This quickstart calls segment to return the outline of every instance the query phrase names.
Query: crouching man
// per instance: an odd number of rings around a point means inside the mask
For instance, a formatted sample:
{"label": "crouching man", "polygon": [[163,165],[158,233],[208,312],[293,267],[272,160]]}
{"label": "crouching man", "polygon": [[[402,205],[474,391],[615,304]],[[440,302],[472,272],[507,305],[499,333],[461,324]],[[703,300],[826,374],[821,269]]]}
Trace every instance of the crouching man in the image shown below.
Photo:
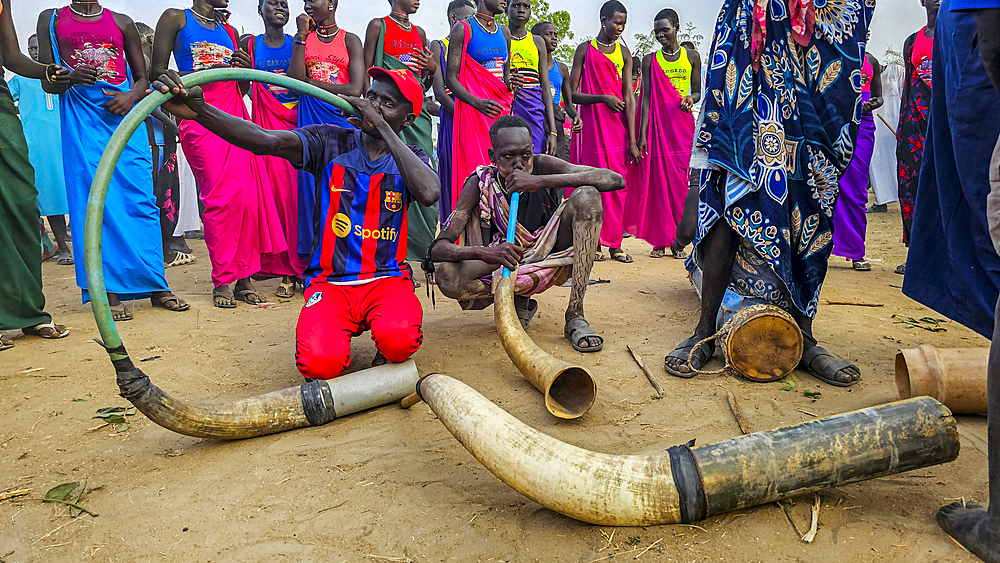
{"label": "crouching man", "polygon": [[[514,289],[518,316],[525,327],[537,311],[538,304],[531,296],[572,279],[572,287],[565,319],[564,335],[578,352],[596,352],[603,348],[603,339],[590,326],[584,316],[583,301],[597,249],[602,220],[601,192],[624,189],[623,176],[608,170],[570,164],[556,157],[534,154],[530,127],[521,117],[505,116],[497,120],[490,130],[491,148],[488,153],[493,164],[481,166],[466,180],[455,209],[440,236],[431,244],[425,269],[431,267],[438,288],[447,296],[460,301],[464,310],[481,309],[492,303],[492,276],[502,265],[517,273]],[[520,192],[515,244],[505,241],[510,210],[510,194]],[[560,195],[565,189],[571,189],[564,200]]]}
{"label": "crouching man", "polygon": [[362,116],[351,120],[359,129],[320,124],[289,131],[266,130],[246,120],[233,117],[205,103],[200,87],[185,88],[180,77],[174,71],[160,77],[152,88],[178,95],[163,107],[180,118],[192,119],[234,145],[258,154],[281,157],[315,176],[315,208],[299,215],[310,218],[316,236],[304,277],[306,301],[298,319],[296,357],[297,368],[307,378],[329,379],[338,376],[350,365],[351,338],[369,330],[380,354],[390,362],[405,362],[422,344],[422,308],[413,291],[412,274],[405,261],[407,249],[407,208],[412,199],[428,207],[438,200],[439,181],[422,150],[402,143],[398,132],[413,123],[423,105],[423,88],[408,70],[368,69],[373,81],[364,98],[344,97]]}

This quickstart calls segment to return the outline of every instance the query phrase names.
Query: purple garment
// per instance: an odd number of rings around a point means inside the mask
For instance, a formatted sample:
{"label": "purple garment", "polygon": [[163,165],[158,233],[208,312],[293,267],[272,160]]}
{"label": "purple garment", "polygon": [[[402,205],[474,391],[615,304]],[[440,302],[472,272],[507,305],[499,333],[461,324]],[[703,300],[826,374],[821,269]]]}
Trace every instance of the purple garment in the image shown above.
{"label": "purple garment", "polygon": [[[875,134],[875,125],[872,113],[866,113],[862,116],[853,159],[841,179],[839,193],[833,217],[833,254],[853,260],[862,260],[865,255],[865,240],[867,223],[866,210],[868,198],[869,171],[874,148]],[[870,98],[870,92],[862,92],[862,102],[867,102]]]}
{"label": "purple garment", "polygon": [[514,99],[512,107],[512,114],[520,117],[526,120],[531,130],[532,141],[535,154],[545,154],[545,123],[546,119],[545,108],[540,87],[527,87],[518,91]]}

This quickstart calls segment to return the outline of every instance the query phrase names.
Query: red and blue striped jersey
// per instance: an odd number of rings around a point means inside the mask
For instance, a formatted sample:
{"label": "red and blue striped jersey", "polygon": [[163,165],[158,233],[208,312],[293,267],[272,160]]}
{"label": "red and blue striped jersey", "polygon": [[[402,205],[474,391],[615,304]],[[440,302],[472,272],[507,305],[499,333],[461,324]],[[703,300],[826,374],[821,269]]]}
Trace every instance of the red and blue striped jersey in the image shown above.
{"label": "red and blue striped jersey", "polygon": [[[302,168],[317,179],[314,209],[307,216],[313,217],[315,235],[310,262],[304,274],[306,287],[313,281],[346,284],[362,282],[382,277],[401,276],[407,269],[405,259],[407,252],[407,210],[411,198],[391,154],[372,162],[360,141],[361,131],[328,125],[313,125],[295,130],[302,140],[304,149]],[[429,159],[417,148],[410,147],[426,164]]]}

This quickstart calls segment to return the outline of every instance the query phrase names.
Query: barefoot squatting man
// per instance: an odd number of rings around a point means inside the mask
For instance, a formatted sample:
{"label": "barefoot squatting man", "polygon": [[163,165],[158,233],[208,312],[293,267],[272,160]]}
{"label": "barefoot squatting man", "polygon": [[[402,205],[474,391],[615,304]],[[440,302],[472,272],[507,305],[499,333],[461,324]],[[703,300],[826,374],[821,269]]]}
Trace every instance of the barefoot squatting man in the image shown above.
{"label": "barefoot squatting man", "polygon": [[[431,245],[429,260],[438,287],[446,296],[459,300],[464,309],[481,309],[492,302],[493,278],[502,266],[517,272],[514,285],[515,303],[522,325],[526,326],[537,310],[538,303],[529,297],[573,279],[564,333],[575,350],[583,352],[600,351],[604,340],[591,329],[584,316],[583,300],[596,253],[603,216],[600,193],[624,189],[625,185],[621,175],[606,169],[570,164],[554,156],[533,154],[532,129],[521,117],[504,115],[491,126],[489,156],[492,164],[481,166],[466,180],[456,207],[440,236]],[[576,188],[539,226],[525,226],[524,217],[539,215],[531,208],[538,205],[537,196],[545,190]],[[517,220],[516,243],[505,242],[510,210],[510,194],[522,191]],[[464,233],[464,244],[457,243]]]}
{"label": "barefoot squatting man", "polygon": [[435,172],[429,167],[427,154],[400,141],[399,132],[412,123],[423,107],[423,87],[409,70],[371,68],[368,75],[374,79],[364,98],[344,96],[359,112],[362,119],[350,118],[357,129],[319,123],[291,131],[264,129],[247,120],[236,118],[206,104],[199,88],[185,89],[180,77],[171,71],[152,86],[158,90],[178,93],[180,98],[163,105],[180,118],[192,119],[229,142],[254,153],[281,157],[315,176],[316,203],[312,223],[316,235],[304,278],[306,302],[298,319],[296,361],[301,373],[308,378],[325,379],[336,377],[350,365],[350,339],[369,329],[379,352],[390,362],[405,362],[422,344],[422,309],[414,293],[411,272],[405,261],[407,246],[407,210],[412,200],[429,207],[437,201],[439,185]]}

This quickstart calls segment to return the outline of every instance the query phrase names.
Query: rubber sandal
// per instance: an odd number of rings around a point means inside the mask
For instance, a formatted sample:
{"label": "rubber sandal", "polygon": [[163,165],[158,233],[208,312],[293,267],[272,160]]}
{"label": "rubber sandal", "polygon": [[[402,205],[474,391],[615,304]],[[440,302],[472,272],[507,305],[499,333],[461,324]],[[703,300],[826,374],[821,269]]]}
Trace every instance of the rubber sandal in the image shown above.
{"label": "rubber sandal", "polygon": [[72,256],[69,252],[60,253],[56,261],[57,265],[74,265],[74,260]]}
{"label": "rubber sandal", "polygon": [[683,248],[679,249],[675,249],[672,245],[669,249],[671,253],[671,257],[675,259],[684,259],[688,257],[688,253],[684,252]]}
{"label": "rubber sandal", "polygon": [[[663,368],[665,372],[673,376],[686,379],[693,378],[697,373],[693,369],[701,369],[714,354],[715,349],[715,345],[714,341],[704,342],[698,345],[703,339],[696,336],[692,336],[682,342],[671,352],[664,359],[664,364]],[[671,358],[681,359],[693,371],[685,372],[680,372],[669,366],[666,361]],[[694,354],[691,354],[692,349],[695,349]],[[690,356],[690,365],[688,363]]]}
{"label": "rubber sandal", "polygon": [[533,299],[529,299],[528,306],[527,308],[515,308],[516,313],[520,321],[522,328],[526,330],[538,310],[538,302]]}
{"label": "rubber sandal", "polygon": [[617,252],[609,248],[609,254],[611,259],[618,262],[623,263],[633,263],[633,258],[629,255],[620,249],[617,249]]}
{"label": "rubber sandal", "polygon": [[69,329],[64,326],[55,324],[54,322],[50,321],[51,322],[38,324],[33,327],[24,328],[22,331],[25,335],[30,335],[48,339],[59,339],[69,335]]}
{"label": "rubber sandal", "polygon": [[662,258],[666,256],[666,248],[655,248],[649,253],[649,257],[654,258]]}
{"label": "rubber sandal", "polygon": [[[163,308],[169,311],[180,312],[190,309],[190,304],[171,294],[170,295],[157,298],[153,297],[150,298],[152,307],[157,308]],[[169,303],[176,303],[176,305],[171,306]]]}
{"label": "rubber sandal", "polygon": [[277,298],[289,299],[294,296],[296,284],[297,282],[293,279],[288,282],[284,282],[280,283],[276,293]]}
{"label": "rubber sandal", "polygon": [[896,267],[894,271],[896,274],[905,275],[906,265],[905,263]]}
{"label": "rubber sandal", "polygon": [[863,260],[852,260],[852,266],[855,271],[871,271],[872,268],[870,263],[868,261],[861,259]]}
{"label": "rubber sandal", "polygon": [[213,289],[213,306],[220,308],[229,309],[236,308],[237,306],[233,299],[232,293],[227,294],[222,292],[223,289],[228,290],[228,286],[220,286]]}
{"label": "rubber sandal", "polygon": [[[604,340],[600,335],[593,331],[586,319],[582,317],[576,317],[567,321],[564,330],[564,336],[570,343],[574,350],[584,353],[598,352],[603,349]],[[599,345],[585,347],[579,346],[579,341],[589,337],[598,337],[601,341]]]}
{"label": "rubber sandal", "polygon": [[0,351],[6,350],[14,347],[14,344],[13,340],[2,335],[0,335]]}
{"label": "rubber sandal", "polygon": [[133,319],[133,315],[131,311],[122,303],[117,306],[111,306],[110,309],[112,313],[113,321],[128,321]]}
{"label": "rubber sandal", "polygon": [[172,261],[168,263],[164,263],[165,268],[184,265],[192,263],[196,261],[196,256],[184,252],[176,251],[175,257]]}
{"label": "rubber sandal", "polygon": [[251,289],[242,289],[234,292],[235,299],[250,305],[256,305],[261,302],[261,301],[255,290]]}
{"label": "rubber sandal", "polygon": [[834,386],[843,387],[849,387],[858,383],[861,378],[848,382],[842,382],[835,379],[836,374],[840,371],[848,367],[858,367],[848,360],[838,360],[828,364],[822,373],[817,370],[812,368],[812,363],[821,356],[826,356],[832,358],[836,358],[824,348],[816,344],[814,340],[803,334],[804,339],[808,342],[813,342],[813,346],[806,349],[803,353],[798,367],[804,370],[810,375],[823,382]]}
{"label": "rubber sandal", "polygon": [[605,256],[601,252],[597,252],[595,255],[594,261],[597,262],[602,262],[606,260]]}
{"label": "rubber sandal", "polygon": [[371,363],[371,367],[378,367],[384,365],[388,363],[387,359],[380,351],[376,350],[376,353]]}

